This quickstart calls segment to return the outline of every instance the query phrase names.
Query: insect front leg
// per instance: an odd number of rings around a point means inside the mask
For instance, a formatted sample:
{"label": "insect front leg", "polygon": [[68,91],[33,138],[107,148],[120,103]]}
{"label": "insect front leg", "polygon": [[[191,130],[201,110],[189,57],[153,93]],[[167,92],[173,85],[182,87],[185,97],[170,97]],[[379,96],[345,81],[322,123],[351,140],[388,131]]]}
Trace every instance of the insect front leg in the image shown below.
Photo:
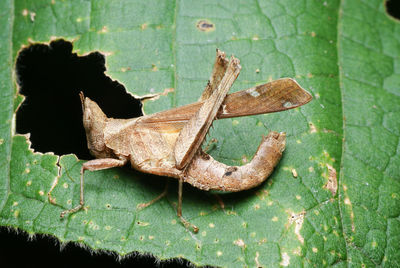
{"label": "insect front leg", "polygon": [[60,217],[64,218],[66,214],[70,213],[74,213],[84,208],[84,173],[86,170],[93,171],[101,170],[115,167],[119,167],[124,165],[127,163],[127,159],[121,159],[106,158],[102,159],[96,159],[88,161],[83,164],[81,168],[80,175],[80,204],[75,207],[71,209],[61,212]]}
{"label": "insect front leg", "polygon": [[226,58],[226,54],[218,49],[216,51],[216,56],[214,65],[210,79],[208,83],[199,100],[200,101],[202,101],[208,99],[211,95],[217,88],[226,72],[228,65],[229,62]]}
{"label": "insect front leg", "polygon": [[215,119],[219,109],[227,94],[240,72],[241,67],[239,63],[239,60],[232,56],[226,71],[223,77],[217,87],[212,93],[210,97],[206,99],[195,115],[187,122],[180,132],[174,147],[174,153],[176,168],[182,170],[190,163],[196,153],[200,148],[208,131],[212,124],[212,121]]}

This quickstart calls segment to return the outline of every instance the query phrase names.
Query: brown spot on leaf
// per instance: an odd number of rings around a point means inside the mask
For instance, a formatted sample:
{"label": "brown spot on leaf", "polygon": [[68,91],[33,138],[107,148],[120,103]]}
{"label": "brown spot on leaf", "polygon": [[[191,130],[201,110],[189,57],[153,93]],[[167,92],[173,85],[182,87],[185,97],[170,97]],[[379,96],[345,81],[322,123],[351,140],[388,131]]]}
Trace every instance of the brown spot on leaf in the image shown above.
{"label": "brown spot on leaf", "polygon": [[159,94],[165,96],[172,92],[174,92],[174,88],[165,88],[163,92]]}
{"label": "brown spot on leaf", "polygon": [[296,169],[293,168],[291,171],[294,178],[297,178],[298,177],[298,173],[297,173]]}
{"label": "brown spot on leaf", "polygon": [[287,252],[282,252],[281,255],[281,260],[280,264],[281,266],[285,266],[285,267],[289,265],[290,263],[290,257]]}
{"label": "brown spot on leaf", "polygon": [[335,169],[331,165],[327,164],[325,165],[327,166],[329,173],[328,177],[328,181],[324,186],[324,188],[328,189],[332,194],[332,196],[335,196],[337,192],[337,173]]}
{"label": "brown spot on leaf", "polygon": [[309,122],[310,132],[311,133],[316,133],[317,131],[317,130],[315,126],[312,122]]}
{"label": "brown spot on leaf", "polygon": [[196,26],[200,31],[207,32],[214,31],[215,29],[215,24],[214,24],[211,22],[207,20],[203,19],[203,20],[198,21],[196,25]]}
{"label": "brown spot on leaf", "polygon": [[34,12],[30,12],[30,19],[33,23],[35,20],[36,13]]}
{"label": "brown spot on leaf", "polygon": [[235,240],[233,243],[236,245],[240,247],[245,248],[246,246],[243,240],[239,238],[240,239]]}
{"label": "brown spot on leaf", "polygon": [[256,266],[258,267],[262,267],[260,263],[259,262],[258,257],[259,259],[259,252],[256,252],[255,263],[256,261]]}
{"label": "brown spot on leaf", "polygon": [[298,213],[289,212],[290,214],[289,218],[288,223],[285,228],[289,228],[294,222],[295,224],[295,229],[294,231],[299,241],[303,244],[304,244],[304,239],[300,233],[300,231],[302,227],[306,213],[305,211],[300,211],[302,212]]}
{"label": "brown spot on leaf", "polygon": [[101,30],[98,31],[98,33],[102,33],[103,34],[108,32],[108,30],[107,26],[103,26]]}

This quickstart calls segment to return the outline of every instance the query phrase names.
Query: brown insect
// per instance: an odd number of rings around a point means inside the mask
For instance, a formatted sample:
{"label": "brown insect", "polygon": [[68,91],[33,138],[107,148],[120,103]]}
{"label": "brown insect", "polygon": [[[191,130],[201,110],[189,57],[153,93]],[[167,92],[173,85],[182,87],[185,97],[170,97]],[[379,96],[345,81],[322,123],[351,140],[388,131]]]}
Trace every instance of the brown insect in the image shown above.
{"label": "brown insect", "polygon": [[[285,146],[285,133],[270,132],[267,136],[263,138],[254,157],[250,163],[242,166],[228,166],[215,160],[200,148],[214,119],[218,119],[275,112],[291,109],[307,103],[312,99],[311,95],[297,84],[294,80],[287,78],[281,79],[265,84],[227,95],[232,85],[238,76],[241,68],[239,60],[232,56],[230,60],[226,59],[225,53],[218,50],[211,77],[199,101],[188,105],[153,114],[131,119],[119,119],[107,118],[96,103],[80,94],[82,103],[83,115],[83,122],[86,132],[89,150],[96,159],[85,162],[81,169],[80,204],[74,208],[62,212],[61,217],[78,211],[84,207],[84,173],[86,169],[92,171],[122,166],[129,162],[133,168],[142,172],[171,177],[179,179],[178,204],[177,214],[183,224],[187,228],[191,226],[196,233],[199,229],[190,223],[182,217],[182,183],[186,182],[202,190],[215,190],[236,192],[252,188],[262,183],[270,175],[282,156]],[[152,204],[166,194],[166,189],[161,195],[148,203],[138,205],[142,208]]]}

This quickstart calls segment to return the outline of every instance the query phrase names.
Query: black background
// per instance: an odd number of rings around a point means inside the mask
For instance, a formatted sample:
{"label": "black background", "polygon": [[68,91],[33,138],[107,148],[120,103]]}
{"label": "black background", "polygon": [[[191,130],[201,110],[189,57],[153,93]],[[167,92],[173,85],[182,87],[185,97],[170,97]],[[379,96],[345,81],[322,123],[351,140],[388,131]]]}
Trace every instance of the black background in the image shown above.
{"label": "black background", "polygon": [[30,239],[28,235],[20,231],[18,235],[14,230],[8,230],[5,228],[0,228],[0,257],[1,267],[51,267],[55,268],[68,267],[153,267],[187,267],[191,264],[184,260],[171,260],[167,262],[158,263],[155,258],[147,256],[138,256],[130,255],[119,261],[116,255],[108,255],[104,253],[95,253],[91,254],[88,250],[82,248],[72,243],[66,244],[61,250],[60,243],[54,238],[46,237],[41,235],[37,235]]}

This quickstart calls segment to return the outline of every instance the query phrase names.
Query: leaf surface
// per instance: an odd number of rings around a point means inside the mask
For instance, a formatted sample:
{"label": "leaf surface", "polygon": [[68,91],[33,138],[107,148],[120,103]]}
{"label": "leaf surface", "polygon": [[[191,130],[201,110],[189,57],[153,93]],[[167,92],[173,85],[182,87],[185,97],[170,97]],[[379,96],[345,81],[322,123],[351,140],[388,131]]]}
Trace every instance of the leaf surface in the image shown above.
{"label": "leaf surface", "polygon": [[[16,227],[32,234],[51,234],[63,242],[76,241],[95,249],[114,251],[123,256],[132,252],[149,253],[160,259],[185,258],[195,264],[231,267],[284,266],[398,266],[400,262],[400,147],[399,143],[400,129],[400,28],[399,23],[387,16],[382,1],[242,1],[44,1],[19,1],[5,0],[0,3],[0,24],[4,30],[0,32],[1,61],[0,82],[0,225]],[[314,100],[303,107],[280,113],[216,121],[209,137],[217,139],[210,152],[213,157],[227,164],[243,164],[251,159],[263,135],[272,130],[287,132],[287,144],[284,156],[271,177],[261,187],[241,193],[219,195],[226,207],[221,209],[215,195],[188,187],[184,188],[183,215],[200,228],[199,234],[191,234],[180,224],[175,211],[177,200],[176,183],[171,183],[168,196],[148,208],[138,211],[136,206],[157,196],[164,187],[165,179],[119,168],[85,173],[85,196],[88,209],[60,221],[59,213],[79,203],[79,172],[82,162],[72,155],[59,156],[33,152],[26,137],[14,134],[13,121],[15,110],[21,99],[17,94],[14,64],[19,50],[31,42],[48,42],[55,37],[74,41],[74,51],[81,55],[97,50],[106,55],[107,75],[123,84],[130,93],[139,96],[161,93],[160,98],[144,102],[144,113],[151,113],[194,102],[199,98],[211,71],[216,47],[241,59],[242,70],[232,92],[283,77],[292,77],[313,94]],[[51,205],[46,196],[53,186],[52,195],[58,205]]]}

